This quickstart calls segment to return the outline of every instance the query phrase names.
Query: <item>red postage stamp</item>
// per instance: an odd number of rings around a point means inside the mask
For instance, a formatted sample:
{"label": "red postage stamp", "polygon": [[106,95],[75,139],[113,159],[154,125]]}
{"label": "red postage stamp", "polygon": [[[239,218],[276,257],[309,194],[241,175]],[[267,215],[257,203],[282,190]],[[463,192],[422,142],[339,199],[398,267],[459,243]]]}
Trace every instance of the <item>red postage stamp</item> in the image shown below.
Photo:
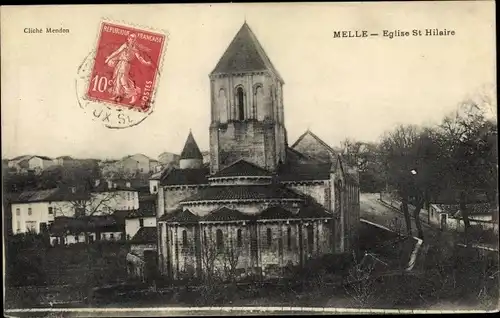
{"label": "red postage stamp", "polygon": [[111,23],[105,22],[101,24],[94,61],[87,85],[86,97],[90,100],[112,104],[130,109],[146,112],[150,109],[152,97],[156,87],[160,60],[166,38],[164,34],[154,32]]}

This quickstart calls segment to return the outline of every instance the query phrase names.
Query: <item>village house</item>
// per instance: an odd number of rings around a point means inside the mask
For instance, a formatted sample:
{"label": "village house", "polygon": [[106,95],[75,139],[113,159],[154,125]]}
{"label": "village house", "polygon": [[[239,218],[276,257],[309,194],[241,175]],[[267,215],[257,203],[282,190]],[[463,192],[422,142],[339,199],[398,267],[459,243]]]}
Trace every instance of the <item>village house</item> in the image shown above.
{"label": "village house", "polygon": [[75,160],[75,159],[69,156],[61,156],[54,159],[54,164],[61,166],[69,166],[74,164]]}
{"label": "village house", "polygon": [[144,281],[148,278],[154,277],[156,272],[157,254],[157,227],[142,227],[134,236],[129,243],[131,244],[130,251],[127,255],[127,270],[129,277]]}
{"label": "village house", "polygon": [[[292,147],[288,146],[284,117],[283,92],[284,82],[248,25],[245,22],[210,75],[211,107],[209,164],[204,164],[203,156],[190,131],[182,151],[178,168],[172,167],[152,176],[150,180],[150,191],[157,194],[157,236],[158,272],[172,279],[218,275],[224,278],[256,275],[262,278],[283,276],[286,268],[302,266],[310,259],[326,254],[350,252],[355,249],[359,222],[359,175],[355,169],[347,167],[340,156],[329,146],[308,130]],[[148,263],[138,252],[128,258],[132,270]]]}
{"label": "village house", "polygon": [[127,240],[132,239],[141,228],[146,227],[152,227],[156,228],[156,195],[141,195],[139,198],[139,207],[137,210],[129,211],[125,219],[125,232]]}
{"label": "village house", "polygon": [[124,227],[114,215],[101,215],[99,216],[91,216],[87,218],[56,217],[53,224],[49,229],[50,243],[52,245],[68,245],[86,242],[86,235],[89,243],[99,240],[102,241],[118,241],[124,239]]}
{"label": "village house", "polygon": [[12,217],[12,228],[13,234],[25,233],[31,231],[38,233],[44,232],[54,221],[55,217],[60,216],[72,217],[76,214],[75,207],[72,203],[81,200],[90,200],[90,194],[75,193],[74,189],[61,189],[57,188],[53,189],[36,191],[26,191],[12,197],[11,202],[10,209]]}
{"label": "village house", "polygon": [[8,166],[15,169],[19,173],[24,173],[29,171],[33,171],[39,173],[45,169],[55,164],[53,159],[45,156],[21,156],[13,159],[9,161]]}
{"label": "village house", "polygon": [[110,215],[119,210],[133,211],[139,209],[139,194],[137,190],[132,188],[112,187],[108,187],[107,183],[96,182],[94,189],[89,193],[81,191],[77,187],[57,188],[47,190],[31,191],[26,191],[14,196],[10,200],[10,209],[12,216],[12,229],[14,234],[23,233],[30,231],[34,231],[39,233],[48,228],[54,221],[56,217],[64,217],[75,218],[89,213],[93,216]]}
{"label": "village house", "polygon": [[178,165],[180,157],[178,154],[176,154],[169,152],[163,152],[158,156],[158,160],[161,165],[164,166],[171,164],[174,165]]}
{"label": "village house", "polygon": [[107,175],[111,175],[115,174],[122,175],[149,174],[155,171],[156,167],[160,165],[159,161],[142,154],[137,154],[133,155],[127,156],[117,161],[112,161],[103,165],[102,168],[103,174]]}

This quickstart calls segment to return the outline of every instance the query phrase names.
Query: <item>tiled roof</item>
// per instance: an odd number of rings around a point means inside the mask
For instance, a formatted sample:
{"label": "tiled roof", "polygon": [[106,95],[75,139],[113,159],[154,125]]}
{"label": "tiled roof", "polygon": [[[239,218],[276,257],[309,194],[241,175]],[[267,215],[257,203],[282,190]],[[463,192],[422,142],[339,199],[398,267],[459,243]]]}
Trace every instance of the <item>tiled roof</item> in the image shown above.
{"label": "tiled roof", "polygon": [[259,219],[285,219],[292,218],[296,217],[293,213],[286,209],[280,206],[272,206],[262,211],[259,215]]}
{"label": "tiled roof", "polygon": [[245,22],[231,42],[214,69],[211,74],[219,74],[236,73],[256,71],[263,71],[268,70],[272,72],[282,81],[283,81],[281,77],[275,68],[254,34],[246,22]]}
{"label": "tiled roof", "polygon": [[271,176],[270,172],[254,164],[241,159],[226,167],[215,174],[211,177],[225,177],[246,176]]}
{"label": "tiled roof", "polygon": [[83,218],[59,217],[56,217],[53,224],[50,228],[50,232],[54,234],[61,234],[66,232],[75,233],[80,233],[84,231],[95,231],[97,228],[101,231],[107,231],[118,232],[124,230],[123,225],[119,222],[112,216],[93,216],[89,217]]}
{"label": "tiled roof", "polygon": [[317,204],[308,204],[301,207],[300,208],[297,217],[302,218],[315,218],[332,217],[332,214],[325,210],[321,205]]}
{"label": "tiled roof", "polygon": [[88,194],[79,192],[73,193],[68,189],[55,188],[53,189],[33,191],[26,191],[21,193],[15,198],[10,202],[15,203],[42,202],[72,201],[77,200],[86,200],[90,198]]}
{"label": "tiled roof", "polygon": [[330,177],[330,172],[332,165],[331,163],[288,163],[290,164],[285,164],[279,167],[278,172],[278,180],[283,181],[291,181],[314,180],[328,180]]}
{"label": "tiled roof", "polygon": [[283,186],[274,184],[270,185],[249,185],[227,186],[217,186],[200,189],[196,194],[180,202],[201,201],[209,201],[216,200],[214,201],[227,200],[254,200],[277,199],[300,199],[301,197],[293,191]]}
{"label": "tiled roof", "polygon": [[22,156],[17,156],[11,159],[12,161],[24,159],[33,157],[31,156],[33,155],[20,155]]}
{"label": "tiled roof", "polygon": [[161,181],[161,185],[184,185],[207,184],[209,179],[207,177],[209,173],[209,169],[204,167],[205,168],[181,169],[177,169],[175,168],[165,175]]}
{"label": "tiled roof", "polygon": [[178,209],[168,214],[164,214],[160,219],[160,221],[163,221],[175,223],[186,223],[197,222],[200,218],[187,209]]}
{"label": "tiled roof", "polygon": [[180,158],[181,159],[203,159],[203,156],[193,136],[191,131],[190,131],[182,152]]}
{"label": "tiled roof", "polygon": [[154,217],[156,214],[154,210],[154,206],[150,205],[142,205],[144,206],[140,206],[139,209],[134,210],[130,211],[129,212],[126,218],[130,218],[147,217]]}
{"label": "tiled roof", "polygon": [[125,224],[125,220],[130,213],[132,211],[128,210],[116,210],[112,215],[115,220],[117,224],[123,225]]}
{"label": "tiled roof", "polygon": [[54,160],[51,158],[46,156],[42,156],[36,155],[32,157],[37,157],[43,160]]}
{"label": "tiled roof", "polygon": [[157,228],[155,227],[143,227],[139,229],[139,230],[130,241],[132,243],[138,244],[153,243],[157,243]]}
{"label": "tiled roof", "polygon": [[250,220],[254,219],[254,217],[246,214],[234,209],[230,209],[226,207],[222,207],[213,211],[201,218],[202,221],[229,221],[246,220]]}

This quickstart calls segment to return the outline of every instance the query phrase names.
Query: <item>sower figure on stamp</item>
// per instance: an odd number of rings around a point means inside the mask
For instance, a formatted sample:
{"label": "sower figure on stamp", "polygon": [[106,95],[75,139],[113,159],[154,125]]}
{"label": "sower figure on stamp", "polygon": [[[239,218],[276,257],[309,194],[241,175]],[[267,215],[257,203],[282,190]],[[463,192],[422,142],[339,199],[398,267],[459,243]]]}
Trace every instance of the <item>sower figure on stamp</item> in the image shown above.
{"label": "sower figure on stamp", "polygon": [[141,89],[135,86],[135,83],[129,78],[130,63],[135,56],[142,64],[149,66],[152,64],[151,61],[146,61],[141,55],[139,49],[149,51],[149,49],[136,43],[136,34],[130,34],[127,39],[128,40],[115,51],[106,58],[105,63],[109,66],[114,68],[113,78],[109,92],[113,95],[112,99],[116,101],[121,101],[122,98],[130,98],[129,104],[134,104]]}

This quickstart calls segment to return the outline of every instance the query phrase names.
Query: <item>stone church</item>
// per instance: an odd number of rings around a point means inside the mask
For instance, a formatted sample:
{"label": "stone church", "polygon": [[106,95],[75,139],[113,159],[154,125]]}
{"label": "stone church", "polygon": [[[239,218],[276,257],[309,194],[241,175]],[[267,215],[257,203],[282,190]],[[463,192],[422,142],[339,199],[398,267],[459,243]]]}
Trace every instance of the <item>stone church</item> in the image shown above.
{"label": "stone church", "polygon": [[357,171],[346,166],[338,152],[308,130],[293,145],[289,147],[284,119],[283,88],[284,82],[249,26],[244,23],[209,76],[211,97],[210,150],[210,164],[203,164],[203,157],[191,132],[188,136],[177,168],[172,167],[153,176],[150,181],[151,191],[157,194],[157,238],[158,266],[161,274],[172,279],[213,276],[237,279],[252,275],[263,278],[283,276],[288,268],[302,266],[309,260],[327,254],[348,252],[355,246],[359,220],[359,183]]}

